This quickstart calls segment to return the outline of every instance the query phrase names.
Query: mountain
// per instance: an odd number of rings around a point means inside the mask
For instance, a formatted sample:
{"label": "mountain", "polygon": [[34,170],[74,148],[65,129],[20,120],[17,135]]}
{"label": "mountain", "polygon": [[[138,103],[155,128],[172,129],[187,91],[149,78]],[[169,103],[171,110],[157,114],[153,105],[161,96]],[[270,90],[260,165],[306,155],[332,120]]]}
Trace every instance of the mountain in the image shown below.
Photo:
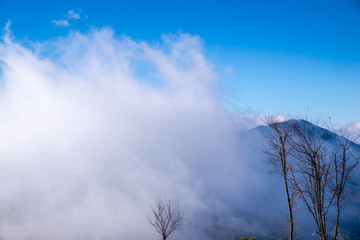
{"label": "mountain", "polygon": [[[324,128],[309,122],[309,121],[304,120],[300,119],[300,120],[293,119],[282,122],[278,123],[278,124],[286,126],[292,125],[296,128],[299,128],[304,127],[308,129],[313,129],[319,137],[323,140],[327,142],[332,142],[336,140],[338,138],[343,138],[343,137],[339,135]],[[265,135],[270,129],[270,127],[263,125],[261,125],[249,130],[251,132],[258,131]],[[353,147],[360,151],[360,145],[356,143],[353,142]]]}
{"label": "mountain", "polygon": [[[360,178],[359,171],[360,173],[360,166],[358,166],[353,178],[348,183],[347,188],[354,193],[354,199],[344,211],[342,216],[342,220],[340,224],[340,232],[343,238],[338,239],[360,239]],[[333,132],[304,120],[298,120],[292,119],[287,121],[278,123],[283,127],[287,127],[291,124],[297,131],[302,131],[305,129],[309,130],[313,133],[315,137],[320,139],[325,143],[328,154],[331,154],[335,147],[336,140],[345,141],[349,141],[352,150],[355,155],[360,155],[360,145]],[[268,126],[260,126],[238,134],[242,140],[246,139],[250,142],[249,146],[257,145],[257,148],[262,149],[266,144],[265,137],[272,129]],[[300,211],[297,215],[298,219],[303,220],[298,222],[300,225],[305,224],[304,220],[309,226],[302,227],[302,230],[300,234],[300,239],[308,239],[310,232],[317,229],[312,229],[311,224],[316,225],[312,218],[308,216],[309,214],[304,206],[299,204]],[[328,217],[329,221],[329,230],[331,229],[334,223],[334,211],[329,213]],[[260,141],[253,139],[261,139]],[[282,184],[280,180],[278,184]]]}

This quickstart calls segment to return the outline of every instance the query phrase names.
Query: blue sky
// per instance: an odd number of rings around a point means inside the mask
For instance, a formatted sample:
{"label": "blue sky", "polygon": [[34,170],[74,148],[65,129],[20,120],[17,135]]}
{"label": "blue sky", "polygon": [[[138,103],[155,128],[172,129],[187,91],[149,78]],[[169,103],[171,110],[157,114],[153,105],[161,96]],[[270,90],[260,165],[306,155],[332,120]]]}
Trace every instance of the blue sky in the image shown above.
{"label": "blue sky", "polygon": [[[278,113],[286,115],[304,115],[308,108],[311,118],[326,120],[330,115],[334,122],[345,124],[360,120],[359,104],[360,100],[360,0],[313,0],[291,1],[285,0],[191,1],[77,1],[38,1],[0,0],[0,25],[5,26],[7,21],[11,20],[11,29],[16,37],[21,40],[42,41],[59,36],[67,35],[73,29],[85,32],[94,27],[110,26],[117,35],[125,34],[136,40],[155,41],[159,39],[161,34],[181,32],[199,35],[204,43],[205,54],[217,71],[223,91],[223,103],[229,109],[234,112],[259,114],[270,113]],[[63,27],[53,24],[58,20],[68,20],[69,26]],[[66,16],[69,10],[73,10],[74,14],[78,13],[80,18]]]}

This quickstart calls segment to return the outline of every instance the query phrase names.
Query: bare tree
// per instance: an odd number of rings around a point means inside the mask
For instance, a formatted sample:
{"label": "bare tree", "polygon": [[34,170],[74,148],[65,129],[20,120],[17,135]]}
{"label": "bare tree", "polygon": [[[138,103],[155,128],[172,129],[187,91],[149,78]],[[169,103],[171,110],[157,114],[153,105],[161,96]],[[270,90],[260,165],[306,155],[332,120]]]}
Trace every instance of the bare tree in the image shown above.
{"label": "bare tree", "polygon": [[[266,135],[267,148],[264,151],[270,164],[274,166],[275,172],[279,173],[283,180],[286,192],[288,205],[290,224],[290,228],[289,239],[293,239],[293,205],[297,195],[304,203],[307,209],[315,221],[317,228],[317,233],[321,240],[327,240],[328,236],[327,232],[328,214],[330,208],[335,207],[336,213],[333,240],[337,240],[339,224],[341,220],[341,214],[346,206],[351,202],[353,195],[346,184],[351,180],[360,161],[360,156],[359,151],[354,148],[359,146],[354,143],[357,138],[341,129],[339,130],[331,129],[335,134],[333,135],[328,131],[318,126],[303,120],[299,121],[291,121],[280,123],[273,117],[267,117],[265,123],[270,127],[270,131]],[[281,229],[282,233],[286,233],[285,229],[283,224]],[[286,234],[281,237],[285,239]]]}
{"label": "bare tree", "polygon": [[173,232],[174,232],[181,222],[184,216],[184,208],[179,207],[179,199],[173,200],[162,193],[163,194],[159,194],[154,206],[153,205],[151,215],[147,214],[147,218],[149,222],[155,229],[162,236],[164,240]]}
{"label": "bare tree", "polygon": [[333,184],[332,189],[335,195],[336,218],[334,230],[333,240],[337,240],[338,230],[339,224],[341,219],[340,216],[345,207],[351,202],[353,194],[346,188],[347,183],[353,177],[356,167],[359,163],[360,157],[359,153],[356,154],[353,148],[355,146],[354,142],[356,141],[357,137],[353,134],[347,134],[343,129],[335,130],[332,128],[333,132],[337,133],[335,140],[335,148],[333,154],[334,173]]}
{"label": "bare tree", "polygon": [[[267,116],[264,121],[271,130],[265,133],[265,137],[267,145],[264,150],[266,156],[269,164],[273,166],[274,172],[281,176],[285,188],[288,212],[289,218],[288,217],[289,224],[281,224],[281,238],[285,239],[294,240],[294,216],[293,211],[296,200],[296,192],[295,188],[290,188],[290,178],[291,176],[290,171],[292,168],[292,164],[289,157],[292,151],[291,139],[293,134],[293,129],[292,122],[279,122],[275,117],[271,116]],[[283,228],[287,225],[289,225],[289,230]]]}
{"label": "bare tree", "polygon": [[327,240],[327,215],[329,210],[332,205],[335,195],[331,188],[333,173],[333,167],[327,156],[327,147],[321,136],[320,128],[306,121],[299,121],[294,127],[294,129],[296,136],[292,138],[292,145],[294,152],[294,156],[296,160],[296,167],[292,171],[293,181],[292,185],[299,194],[299,196],[304,203],[314,219],[317,226],[319,236],[321,240]]}

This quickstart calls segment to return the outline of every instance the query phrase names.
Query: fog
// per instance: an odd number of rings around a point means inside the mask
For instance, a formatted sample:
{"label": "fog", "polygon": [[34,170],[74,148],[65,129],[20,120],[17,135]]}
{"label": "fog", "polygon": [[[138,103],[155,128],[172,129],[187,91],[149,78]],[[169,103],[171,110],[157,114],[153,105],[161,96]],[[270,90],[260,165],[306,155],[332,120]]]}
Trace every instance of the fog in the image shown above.
{"label": "fog", "polygon": [[0,46],[0,206],[0,236],[4,239],[20,240],[121,239],[160,239],[145,217],[160,192],[179,200],[185,208],[185,217],[181,226],[170,239],[223,239],[255,233],[259,236],[268,236],[274,233],[283,201],[281,184],[266,172],[262,159],[262,154],[255,143],[256,136],[246,143],[240,136],[236,126],[254,126],[254,121],[239,118],[240,123],[234,125],[234,119],[220,104],[221,89],[218,77],[211,62],[205,57],[202,40],[197,36],[186,34],[163,35],[159,41],[149,42],[135,41],[127,36],[116,36],[110,28],[94,29],[86,33],[73,31],[67,36],[36,43],[17,40],[7,25]]}

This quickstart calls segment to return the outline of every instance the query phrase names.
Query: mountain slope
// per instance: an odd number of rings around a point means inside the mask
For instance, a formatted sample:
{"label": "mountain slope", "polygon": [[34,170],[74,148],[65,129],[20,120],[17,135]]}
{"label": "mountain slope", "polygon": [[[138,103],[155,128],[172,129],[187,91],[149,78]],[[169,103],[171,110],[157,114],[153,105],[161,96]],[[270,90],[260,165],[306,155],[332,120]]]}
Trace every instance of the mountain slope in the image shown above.
{"label": "mountain slope", "polygon": [[[360,236],[360,218],[358,213],[360,212],[360,175],[355,173],[353,180],[352,178],[348,183],[348,189],[354,193],[354,198],[352,202],[345,210],[342,215],[343,219],[340,225],[342,234],[348,237],[343,239],[356,239],[356,236]],[[324,142],[326,146],[328,154],[331,154],[335,148],[335,144],[337,140],[344,141],[350,141],[351,149],[356,155],[360,155],[360,145],[356,143],[346,139],[342,136],[304,120],[296,120],[292,119],[285,122],[277,123],[286,126],[293,125],[295,129],[299,130],[304,129],[309,129],[313,132],[315,137]],[[267,126],[258,126],[258,127],[248,130],[247,135],[252,136],[256,135],[262,137],[263,145],[264,147],[266,143],[264,136],[271,131],[271,128]],[[334,222],[334,212],[329,212],[329,229],[330,231]],[[308,214],[307,210],[302,205],[302,209],[298,215],[299,219],[303,218],[303,214]],[[306,239],[306,235],[301,237],[302,238]],[[357,169],[357,173],[360,172]],[[311,218],[308,220],[312,220]]]}

